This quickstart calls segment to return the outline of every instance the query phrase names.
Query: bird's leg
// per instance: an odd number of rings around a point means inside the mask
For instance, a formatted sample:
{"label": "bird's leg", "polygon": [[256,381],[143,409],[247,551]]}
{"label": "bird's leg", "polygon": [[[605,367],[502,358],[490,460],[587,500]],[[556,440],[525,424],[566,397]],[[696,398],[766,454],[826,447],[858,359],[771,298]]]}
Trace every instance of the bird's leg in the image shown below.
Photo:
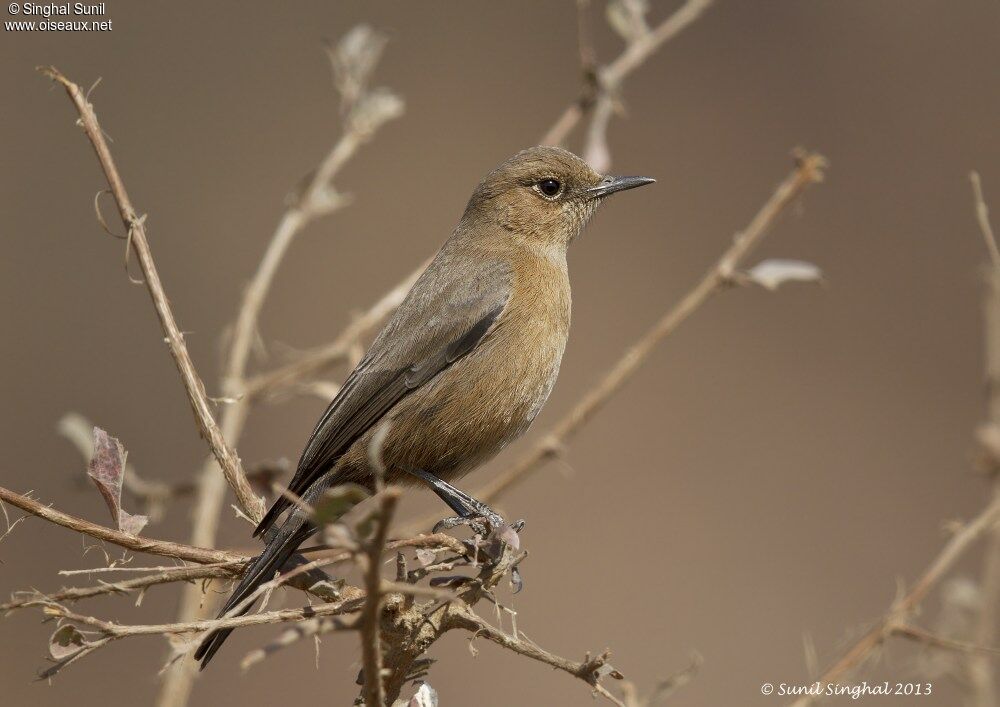
{"label": "bird's leg", "polygon": [[[485,537],[489,530],[501,528],[507,523],[502,517],[487,505],[436,476],[420,469],[410,467],[406,469],[407,472],[421,479],[454,511],[459,515],[443,519],[436,524],[433,530],[435,532],[461,525],[468,525]],[[511,525],[515,532],[519,532],[524,524],[522,520]],[[480,520],[485,520],[488,528],[484,527]]]}

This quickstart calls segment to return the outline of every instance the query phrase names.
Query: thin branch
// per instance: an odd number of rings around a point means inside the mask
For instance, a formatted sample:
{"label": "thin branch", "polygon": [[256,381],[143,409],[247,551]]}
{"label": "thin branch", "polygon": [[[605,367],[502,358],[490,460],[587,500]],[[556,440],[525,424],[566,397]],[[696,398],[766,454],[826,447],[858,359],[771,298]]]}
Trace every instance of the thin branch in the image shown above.
{"label": "thin branch", "polygon": [[929,646],[964,653],[982,655],[987,658],[1000,656],[1000,649],[985,645],[981,645],[959,641],[936,635],[923,629],[908,624],[897,626],[892,630],[895,635],[911,639]]}
{"label": "thin branch", "polygon": [[[863,663],[891,636],[901,627],[907,625],[907,620],[928,593],[973,543],[1000,521],[1000,499],[994,499],[980,514],[954,534],[909,591],[892,605],[875,626],[856,642],[828,669],[817,680],[823,683],[836,682]],[[792,703],[792,707],[805,707],[814,703],[814,697],[806,695]]]}
{"label": "thin branch", "polygon": [[143,592],[150,587],[160,584],[201,579],[230,576],[244,564],[241,560],[228,563],[224,563],[168,568],[156,573],[134,579],[112,582],[103,582],[95,586],[67,588],[51,594],[36,592],[29,593],[25,596],[0,604],[0,614],[18,609],[41,606],[55,602],[76,601],[102,595],[131,593],[136,591]]}
{"label": "thin branch", "polygon": [[143,635],[166,635],[212,631],[220,629],[236,628],[298,621],[315,617],[339,615],[356,611],[361,601],[355,598],[345,600],[301,607],[294,609],[286,609],[222,618],[160,624],[136,625],[120,624],[73,612],[60,605],[49,604],[45,610],[48,615],[67,619],[77,624],[95,628],[111,638],[118,639]]}
{"label": "thin branch", "polygon": [[451,609],[451,619],[456,625],[473,633],[473,637],[482,637],[502,647],[565,672],[584,681],[600,694],[616,705],[624,706],[621,702],[600,685],[600,679],[604,674],[608,674],[620,680],[621,676],[608,664],[609,652],[605,651],[594,658],[588,657],[582,662],[573,661],[548,652],[532,642],[504,633],[481,618],[469,606],[456,604]]}
{"label": "thin branch", "polygon": [[203,385],[187,350],[183,335],[176,322],[153,259],[146,235],[144,223],[145,219],[137,214],[113,159],[93,107],[80,87],[68,79],[54,67],[40,67],[41,72],[64,87],[80,116],[80,122],[95,151],[117,205],[120,217],[128,233],[130,247],[136,254],[170,351],[181,377],[201,435],[207,441],[229,484],[234,490],[242,510],[251,517],[260,518],[263,513],[263,502],[251,489],[236,452],[230,447],[214,419]]}
{"label": "thin branch", "polygon": [[1000,251],[989,218],[989,210],[983,194],[980,176],[977,171],[972,171],[969,176],[973,191],[976,217],[987,248],[990,254],[991,263],[995,269],[1000,269]]}
{"label": "thin branch", "polygon": [[[712,0],[688,0],[681,7],[654,29],[627,43],[622,53],[610,64],[596,71],[599,92],[613,94],[620,89],[621,84],[628,75],[639,67],[659,49],[698,19],[705,10],[712,4]],[[592,80],[587,76],[585,67],[585,87],[580,97],[568,106],[542,138],[541,144],[552,145],[561,145],[594,104],[595,97]]]}
{"label": "thin branch", "polygon": [[[1000,431],[1000,254],[991,224],[979,174],[973,170],[970,174],[975,206],[975,213],[983,239],[991,260],[983,295],[984,338],[985,342],[984,351],[987,393],[987,428]],[[982,602],[973,640],[980,645],[993,645],[996,640],[998,615],[1000,615],[1000,524],[992,529],[985,553],[981,586]],[[973,656],[967,664],[971,688],[978,707],[993,707],[997,702],[993,663],[985,656]],[[993,497],[1000,500],[1000,461],[991,453],[987,465],[992,475]]]}
{"label": "thin branch", "polygon": [[375,527],[372,538],[365,545],[364,580],[367,595],[360,616],[361,647],[364,679],[362,694],[366,707],[384,707],[386,699],[382,673],[382,655],[380,625],[383,592],[381,573],[381,555],[385,548],[389,527],[399,499],[398,489],[380,491],[380,506],[374,517]]}
{"label": "thin branch", "polygon": [[251,399],[275,390],[289,387],[297,382],[320,373],[329,366],[347,359],[361,338],[380,324],[399,306],[412,286],[428,264],[429,259],[383,296],[370,308],[352,321],[332,343],[303,354],[291,363],[251,378],[243,386],[242,395]]}
{"label": "thin branch", "polygon": [[26,512],[55,524],[134,551],[205,564],[236,562],[244,562],[248,559],[242,555],[227,551],[209,549],[167,541],[151,539],[132,535],[87,521],[81,518],[56,510],[29,497],[0,486],[0,501],[8,503]]}
{"label": "thin branch", "polygon": [[[223,375],[222,388],[227,396],[235,397],[235,402],[224,410],[222,426],[227,439],[235,443],[243,433],[252,398],[242,394],[251,350],[257,334],[260,314],[277,272],[296,236],[310,223],[343,207],[349,200],[334,189],[333,181],[342,168],[385,122],[402,114],[402,101],[386,90],[367,91],[367,81],[386,40],[363,25],[352,29],[339,47],[329,49],[341,95],[344,118],[339,138],[303,184],[278,223],[255,273],[243,294]],[[213,463],[202,469],[194,518],[192,544],[207,546],[215,545],[218,521],[225,498],[225,487]],[[194,665],[190,662],[174,664],[166,674],[157,701],[158,707],[179,707],[186,704],[194,676]],[[178,617],[181,622],[198,618],[207,608],[194,587],[184,593]],[[256,523],[261,516],[248,514]]]}

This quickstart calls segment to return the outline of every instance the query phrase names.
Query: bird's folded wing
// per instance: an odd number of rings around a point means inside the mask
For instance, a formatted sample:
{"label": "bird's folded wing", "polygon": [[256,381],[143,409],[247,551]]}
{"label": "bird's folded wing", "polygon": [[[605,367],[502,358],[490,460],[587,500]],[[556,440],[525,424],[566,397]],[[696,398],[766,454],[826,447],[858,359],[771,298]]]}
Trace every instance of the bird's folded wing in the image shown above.
{"label": "bird's folded wing", "polygon": [[[501,261],[479,260],[465,265],[465,277],[456,280],[454,260],[450,268],[436,260],[417,282],[394,316],[377,338],[364,358],[350,375],[317,424],[306,446],[288,490],[298,496],[304,495],[311,485],[333,466],[355,441],[380,420],[397,402],[480,345],[496,327],[511,292],[510,267]],[[255,530],[255,536],[264,533],[291,502],[280,496]]]}

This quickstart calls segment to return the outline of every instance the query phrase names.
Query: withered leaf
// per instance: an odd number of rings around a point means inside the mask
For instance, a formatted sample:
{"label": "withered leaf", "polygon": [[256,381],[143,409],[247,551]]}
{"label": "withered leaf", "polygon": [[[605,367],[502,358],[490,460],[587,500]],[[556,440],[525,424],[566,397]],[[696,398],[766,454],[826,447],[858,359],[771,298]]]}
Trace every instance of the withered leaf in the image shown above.
{"label": "withered leaf", "polygon": [[421,566],[426,567],[433,564],[436,558],[436,553],[432,550],[428,548],[418,548],[415,552],[416,557]]}
{"label": "withered leaf", "polygon": [[520,593],[524,587],[524,581],[518,567],[514,566],[511,570],[510,582],[511,584],[513,593],[516,594]]}
{"label": "withered leaf", "polygon": [[88,643],[85,636],[74,626],[69,624],[65,624],[57,629],[50,638],[48,647],[50,655],[55,661],[60,661],[70,657],[86,647]]}
{"label": "withered leaf", "polygon": [[822,273],[819,267],[814,264],[796,260],[771,259],[760,262],[748,271],[747,275],[751,281],[769,290],[775,290],[784,283],[794,281],[813,282],[822,280]]}
{"label": "withered leaf", "polygon": [[120,441],[98,427],[93,428],[93,455],[88,466],[88,475],[95,484],[107,504],[118,530],[136,536],[149,521],[145,515],[132,515],[123,509],[121,503],[121,495],[125,470],[126,452]]}

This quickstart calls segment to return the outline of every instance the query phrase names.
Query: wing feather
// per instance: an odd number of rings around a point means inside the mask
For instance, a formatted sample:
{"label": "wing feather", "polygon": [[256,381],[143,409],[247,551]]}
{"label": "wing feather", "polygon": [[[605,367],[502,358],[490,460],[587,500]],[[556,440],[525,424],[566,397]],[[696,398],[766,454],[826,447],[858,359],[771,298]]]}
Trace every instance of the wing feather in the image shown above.
{"label": "wing feather", "polygon": [[[448,253],[446,246],[417,282],[392,319],[381,332],[364,358],[348,378],[317,424],[306,446],[288,490],[300,497],[363,435],[403,398],[480,345],[495,326],[509,299],[511,288],[510,267],[501,261],[483,260],[461,263],[455,254]],[[255,536],[264,533],[291,503],[283,496],[277,499],[255,531]],[[451,275],[457,266],[470,274],[468,279],[456,280]]]}

